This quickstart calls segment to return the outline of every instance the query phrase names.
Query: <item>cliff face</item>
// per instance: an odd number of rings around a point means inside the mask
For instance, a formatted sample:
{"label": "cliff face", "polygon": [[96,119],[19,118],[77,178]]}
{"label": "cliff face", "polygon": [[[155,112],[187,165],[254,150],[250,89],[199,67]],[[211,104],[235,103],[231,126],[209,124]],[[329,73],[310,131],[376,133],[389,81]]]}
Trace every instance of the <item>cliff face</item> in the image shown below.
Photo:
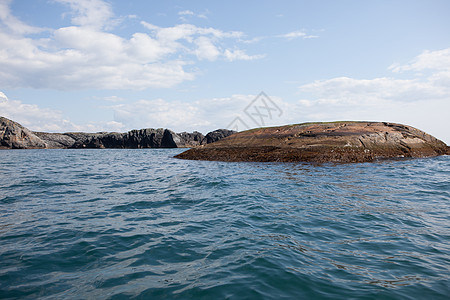
{"label": "cliff face", "polygon": [[3,117],[0,117],[0,148],[18,149],[39,148],[45,148],[46,146],[45,142],[44,142],[32,132],[19,124]]}
{"label": "cliff face", "polygon": [[384,158],[421,157],[435,156],[449,153],[449,149],[445,143],[418,129],[400,124],[381,122],[332,122],[328,123],[309,123],[277,127],[255,129],[237,133],[212,144],[191,149],[176,156],[183,159],[231,161],[275,161],[340,162],[366,162]]}
{"label": "cliff face", "polygon": [[137,130],[133,130],[123,133],[112,132],[88,133],[77,132],[73,133],[55,133],[33,132],[25,128],[19,124],[6,118],[0,117],[0,148],[5,149],[55,148],[53,149],[66,148],[125,148],[129,149],[142,148],[168,148],[193,147],[213,142],[230,135],[235,131],[220,129],[210,133],[205,136],[198,132],[189,133],[185,132],[180,133],[176,133],[168,129],[154,129],[150,128]]}

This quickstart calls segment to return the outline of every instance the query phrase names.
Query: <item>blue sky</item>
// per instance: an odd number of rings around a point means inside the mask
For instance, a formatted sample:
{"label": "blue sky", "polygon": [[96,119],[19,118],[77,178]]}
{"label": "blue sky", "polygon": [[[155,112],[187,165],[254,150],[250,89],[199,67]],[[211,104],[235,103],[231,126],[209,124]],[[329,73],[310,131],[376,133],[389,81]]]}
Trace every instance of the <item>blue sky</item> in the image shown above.
{"label": "blue sky", "polygon": [[312,1],[189,1],[13,0],[0,0],[0,115],[13,119],[34,130],[59,132],[72,131],[124,131],[137,128],[170,128],[178,132],[198,130],[204,133],[219,128],[227,128],[238,116],[249,127],[258,127],[244,111],[261,91],[265,92],[280,112],[264,118],[264,126],[312,121],[355,120],[391,121],[408,124],[428,132],[449,143],[450,75],[450,1],[360,1],[356,0]]}

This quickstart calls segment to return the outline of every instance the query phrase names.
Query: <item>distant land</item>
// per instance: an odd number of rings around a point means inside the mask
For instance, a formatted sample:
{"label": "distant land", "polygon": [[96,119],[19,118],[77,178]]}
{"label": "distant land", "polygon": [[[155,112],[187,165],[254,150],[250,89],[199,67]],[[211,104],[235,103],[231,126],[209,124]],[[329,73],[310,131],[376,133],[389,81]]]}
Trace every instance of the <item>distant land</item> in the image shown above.
{"label": "distant land", "polygon": [[225,129],[220,129],[210,132],[205,135],[195,131],[191,133],[186,132],[176,133],[168,129],[161,128],[157,129],[150,128],[137,130],[132,130],[124,133],[112,132],[86,133],[80,132],[56,133],[34,132],[24,127],[18,123],[0,116],[0,149],[62,149],[73,148],[77,149],[84,148],[121,148],[126,149],[149,148],[182,148],[199,146],[211,143],[217,141],[236,132]]}
{"label": "distant land", "polygon": [[340,121],[336,122],[308,123],[276,127],[258,128],[237,133],[211,144],[193,148],[175,156],[180,159],[225,161],[290,162],[300,161],[321,163],[326,162],[369,162],[381,159],[432,157],[450,153],[449,147],[443,142],[428,134],[413,127],[395,123],[381,122]]}
{"label": "distant land", "polygon": [[197,131],[176,133],[169,129],[154,129],[150,128],[130,131],[122,133],[112,132],[87,133],[81,132],[57,133],[34,132],[7,118],[0,117],[0,149],[55,149],[112,148],[127,149],[150,148],[192,148],[175,156],[176,158],[194,160],[227,161],[238,162],[243,161],[266,162],[295,162],[299,161],[320,163],[327,162],[368,162],[384,159],[429,157],[450,154],[450,148],[445,143],[426,133],[413,127],[396,123],[380,122],[346,121],[305,123],[292,125],[260,128],[239,132],[220,128],[205,135]]}

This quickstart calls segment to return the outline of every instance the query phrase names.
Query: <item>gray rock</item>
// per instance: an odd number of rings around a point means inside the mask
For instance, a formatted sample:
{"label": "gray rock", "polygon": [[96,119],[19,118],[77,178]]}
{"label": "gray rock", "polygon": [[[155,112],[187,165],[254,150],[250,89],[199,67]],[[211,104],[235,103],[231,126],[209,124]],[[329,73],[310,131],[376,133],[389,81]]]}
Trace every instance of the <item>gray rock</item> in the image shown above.
{"label": "gray rock", "polygon": [[41,148],[45,148],[47,147],[46,143],[32,132],[26,128],[19,124],[4,117],[0,117],[0,148],[19,149]]}
{"label": "gray rock", "polygon": [[202,133],[195,131],[193,133],[183,132],[177,134],[180,138],[180,142],[178,143],[178,147],[194,147],[202,145],[204,141],[205,137]]}
{"label": "gray rock", "polygon": [[208,144],[212,143],[236,133],[236,131],[224,129],[219,129],[208,133],[205,138],[206,140],[206,144]]}
{"label": "gray rock", "polygon": [[69,135],[65,134],[57,133],[33,132],[37,136],[46,143],[48,149],[49,148],[57,149],[62,148],[68,148],[72,146],[76,141],[76,139],[75,139]]}
{"label": "gray rock", "polygon": [[215,142],[236,132],[224,129],[216,130],[207,134],[206,136],[199,132],[195,131],[191,133],[186,132],[176,133],[168,129],[161,128],[157,129],[148,128],[137,130],[132,130],[124,133],[112,132],[85,133],[81,132],[56,133],[32,132],[19,124],[5,118],[0,117],[2,127],[0,127],[0,147],[5,148],[73,148],[77,149],[86,148],[118,148],[125,149],[148,148],[190,148]]}

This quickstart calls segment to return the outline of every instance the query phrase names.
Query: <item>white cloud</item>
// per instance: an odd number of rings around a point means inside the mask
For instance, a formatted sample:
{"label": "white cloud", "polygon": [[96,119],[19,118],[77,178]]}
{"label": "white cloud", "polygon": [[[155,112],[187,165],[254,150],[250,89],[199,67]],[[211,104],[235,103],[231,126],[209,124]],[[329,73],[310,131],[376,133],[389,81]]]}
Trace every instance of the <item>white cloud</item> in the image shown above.
{"label": "white cloud", "polygon": [[241,39],[240,41],[246,44],[250,44],[259,42],[262,40],[268,39],[281,38],[285,39],[289,41],[300,38],[303,39],[307,39],[320,38],[318,37],[320,36],[307,34],[306,31],[302,30],[299,30],[291,32],[284,34],[275,35],[267,36],[263,36],[255,37],[248,39]]}
{"label": "white cloud", "polygon": [[268,36],[258,36],[260,37],[256,37],[248,39],[242,39],[239,41],[246,44],[250,44],[257,43],[263,40],[268,38]]}
{"label": "white cloud", "polygon": [[114,15],[111,7],[108,3],[101,0],[53,0],[63,4],[67,4],[71,7],[72,19],[71,17],[72,24],[81,26],[97,28],[99,29],[104,27],[108,25],[107,23],[111,20]]}
{"label": "white cloud", "polygon": [[72,132],[77,131],[88,132],[111,131],[125,131],[124,125],[118,122],[113,121],[105,122],[92,122],[81,124],[76,124],[65,118],[62,112],[54,109],[40,107],[34,104],[26,104],[19,100],[11,100],[2,92],[0,92],[0,116],[10,119],[33,131],[52,132]]}
{"label": "white cloud", "polygon": [[102,98],[95,97],[95,99],[102,100],[110,102],[123,102],[125,99],[121,97],[115,96],[108,96],[106,97],[100,97]]}
{"label": "white cloud", "polygon": [[304,85],[300,87],[300,92],[311,93],[318,101],[326,103],[332,103],[343,102],[352,104],[363,103],[373,103],[382,100],[389,100],[407,102],[416,101],[424,99],[448,97],[450,89],[447,85],[436,84],[436,80],[430,79],[425,80],[413,79],[406,79],[408,80],[389,78],[359,79],[344,77],[332,78],[334,79],[316,81],[312,83]]}
{"label": "white cloud", "polygon": [[165,128],[169,128],[177,132],[186,131],[192,131],[196,130],[205,133],[220,128],[225,128],[238,114],[243,114],[243,110],[253,99],[256,95],[232,95],[234,96],[223,98],[204,99],[188,103],[181,101],[168,101],[161,99],[150,100],[146,99],[124,104],[114,105],[110,107],[114,112],[114,121],[118,122],[129,128],[144,128],[148,127],[155,128],[161,127]]}
{"label": "white cloud", "polygon": [[249,55],[244,52],[244,51],[239,49],[233,50],[226,49],[224,53],[224,55],[229,61],[242,60],[254,60],[263,58],[266,55]]}
{"label": "white cloud", "polygon": [[[229,97],[206,99],[199,100],[188,103],[181,101],[167,101],[163,99],[147,100],[141,100],[130,103],[109,106],[114,112],[114,121],[124,125],[127,128],[144,128],[149,127],[153,128],[162,127],[171,129],[177,132],[186,131],[190,132],[195,131],[206,133],[213,130],[221,128],[227,128],[232,129],[231,123],[238,117],[250,128],[259,127],[244,111],[249,104],[255,99],[256,95],[233,95]],[[274,96],[270,99],[284,112],[280,115],[274,114],[272,118],[264,118],[265,126],[280,125],[292,122],[299,122],[295,113],[300,105],[294,105],[286,102],[278,97]],[[243,130],[246,128],[239,126],[239,130]],[[268,112],[259,107],[261,112]]]}
{"label": "white cloud", "polygon": [[4,93],[2,92],[0,92],[0,103],[8,101],[8,99]]}
{"label": "white cloud", "polygon": [[[10,9],[10,1],[0,2],[0,80],[3,88],[43,88],[69,90],[74,89],[143,89],[151,87],[164,88],[172,87],[182,82],[194,79],[196,74],[187,68],[196,61],[192,59],[215,61],[220,58],[230,60],[230,50],[225,54],[228,43],[232,43],[243,36],[243,32],[233,31],[228,32],[213,28],[204,28],[189,24],[182,24],[169,27],[159,27],[146,22],[140,22],[150,33],[135,32],[130,38],[125,38],[105,30],[115,22],[111,6],[106,2],[98,0],[93,1],[57,0],[71,8],[73,26],[48,30],[48,36],[44,38],[31,38],[26,35],[43,30],[26,25],[12,15]],[[243,55],[243,50],[236,50],[233,60],[240,59],[244,60],[255,59],[259,56]]]}
{"label": "white cloud", "polygon": [[153,31],[157,38],[166,41],[170,41],[185,40],[192,43],[192,37],[195,35],[209,35],[220,39],[225,38],[239,38],[243,36],[243,32],[237,31],[228,31],[228,32],[213,28],[209,27],[209,28],[200,27],[190,24],[182,24],[176,25],[172,27],[160,27],[150,23],[143,21],[140,23],[149,30]]}
{"label": "white cloud", "polygon": [[296,39],[298,38],[307,39],[314,38],[318,38],[318,36],[312,35],[308,35],[306,32],[302,31],[294,31],[284,34],[280,35],[277,37],[284,38],[290,40]]}
{"label": "white cloud", "polygon": [[207,9],[205,13],[198,14],[193,12],[194,11],[188,10],[182,10],[184,11],[179,11],[178,14],[180,16],[180,20],[184,21],[182,22],[188,22],[186,21],[190,18],[188,17],[195,17],[204,19],[208,19],[207,18],[206,14],[209,12]]}
{"label": "white cloud", "polygon": [[114,112],[114,121],[123,124],[128,127],[136,129],[149,127],[154,128],[170,128],[174,130],[184,128],[194,127],[202,122],[196,118],[198,108],[193,105],[179,102],[170,102],[160,99],[155,100],[141,100],[128,104],[121,104],[111,107]]}
{"label": "white cloud", "polygon": [[4,93],[0,92],[0,116],[10,119],[33,131],[54,132],[72,132],[77,131],[88,132],[111,131],[117,131],[122,132],[127,130],[123,124],[115,121],[101,122],[90,122],[82,124],[76,124],[65,118],[62,112],[60,111],[48,108],[42,108],[35,104],[28,104],[18,100],[10,100]]}
{"label": "white cloud", "polygon": [[195,44],[199,47],[195,50],[196,56],[197,54],[198,59],[202,60],[205,59],[210,61],[214,61],[218,58],[220,54],[219,50],[209,38],[202,36],[195,40]]}
{"label": "white cloud", "polygon": [[127,47],[127,54],[131,57],[135,58],[139,62],[146,63],[151,62],[155,62],[161,60],[166,56],[175,52],[178,49],[163,45],[158,41],[143,33],[135,33],[132,37],[128,46]]}
{"label": "white cloud", "polygon": [[0,54],[0,77],[3,87],[21,87],[63,89],[97,88],[102,89],[140,89],[148,87],[170,87],[184,81],[193,79],[195,75],[184,70],[185,62],[177,60],[157,61],[159,57],[164,56],[168,51],[163,46],[142,54],[141,45],[147,41],[136,44],[137,35],[130,40],[125,40],[115,35],[80,27],[67,27],[55,31],[53,43],[59,46],[57,51],[44,51],[31,39],[22,37],[16,38],[0,33],[0,39],[8,42],[2,46]]}
{"label": "white cloud", "polygon": [[88,27],[80,27],[72,26],[70,27],[65,27],[54,31],[53,37],[56,44],[60,49],[69,49],[67,50],[61,50],[67,52],[68,51],[82,55],[87,59],[91,58],[109,63],[115,63],[118,59],[127,57],[120,57],[124,54],[126,45],[131,48],[133,44],[125,45],[129,42],[116,35],[109,33],[94,30]]}
{"label": "white cloud", "polygon": [[41,108],[33,104],[25,104],[18,100],[9,100],[4,93],[0,92],[0,111],[2,116],[17,122],[30,129],[36,131],[58,131],[63,128],[73,128],[72,124],[63,118],[61,113],[62,112],[46,108]]}
{"label": "white cloud", "polygon": [[190,15],[195,15],[194,12],[193,12],[189,10],[186,10],[178,12],[178,15],[183,15],[181,16]]}
{"label": "white cloud", "polygon": [[432,69],[433,70],[446,71],[450,71],[450,48],[441,50],[433,51],[426,50],[415,58],[409,63],[404,65],[397,63],[390,66],[389,69],[394,72],[413,71],[420,71]]}
{"label": "white cloud", "polygon": [[14,34],[27,34],[38,33],[44,31],[44,29],[27,25],[11,14],[10,5],[13,0],[2,0],[0,3],[0,20],[3,25],[8,29],[9,33]]}

